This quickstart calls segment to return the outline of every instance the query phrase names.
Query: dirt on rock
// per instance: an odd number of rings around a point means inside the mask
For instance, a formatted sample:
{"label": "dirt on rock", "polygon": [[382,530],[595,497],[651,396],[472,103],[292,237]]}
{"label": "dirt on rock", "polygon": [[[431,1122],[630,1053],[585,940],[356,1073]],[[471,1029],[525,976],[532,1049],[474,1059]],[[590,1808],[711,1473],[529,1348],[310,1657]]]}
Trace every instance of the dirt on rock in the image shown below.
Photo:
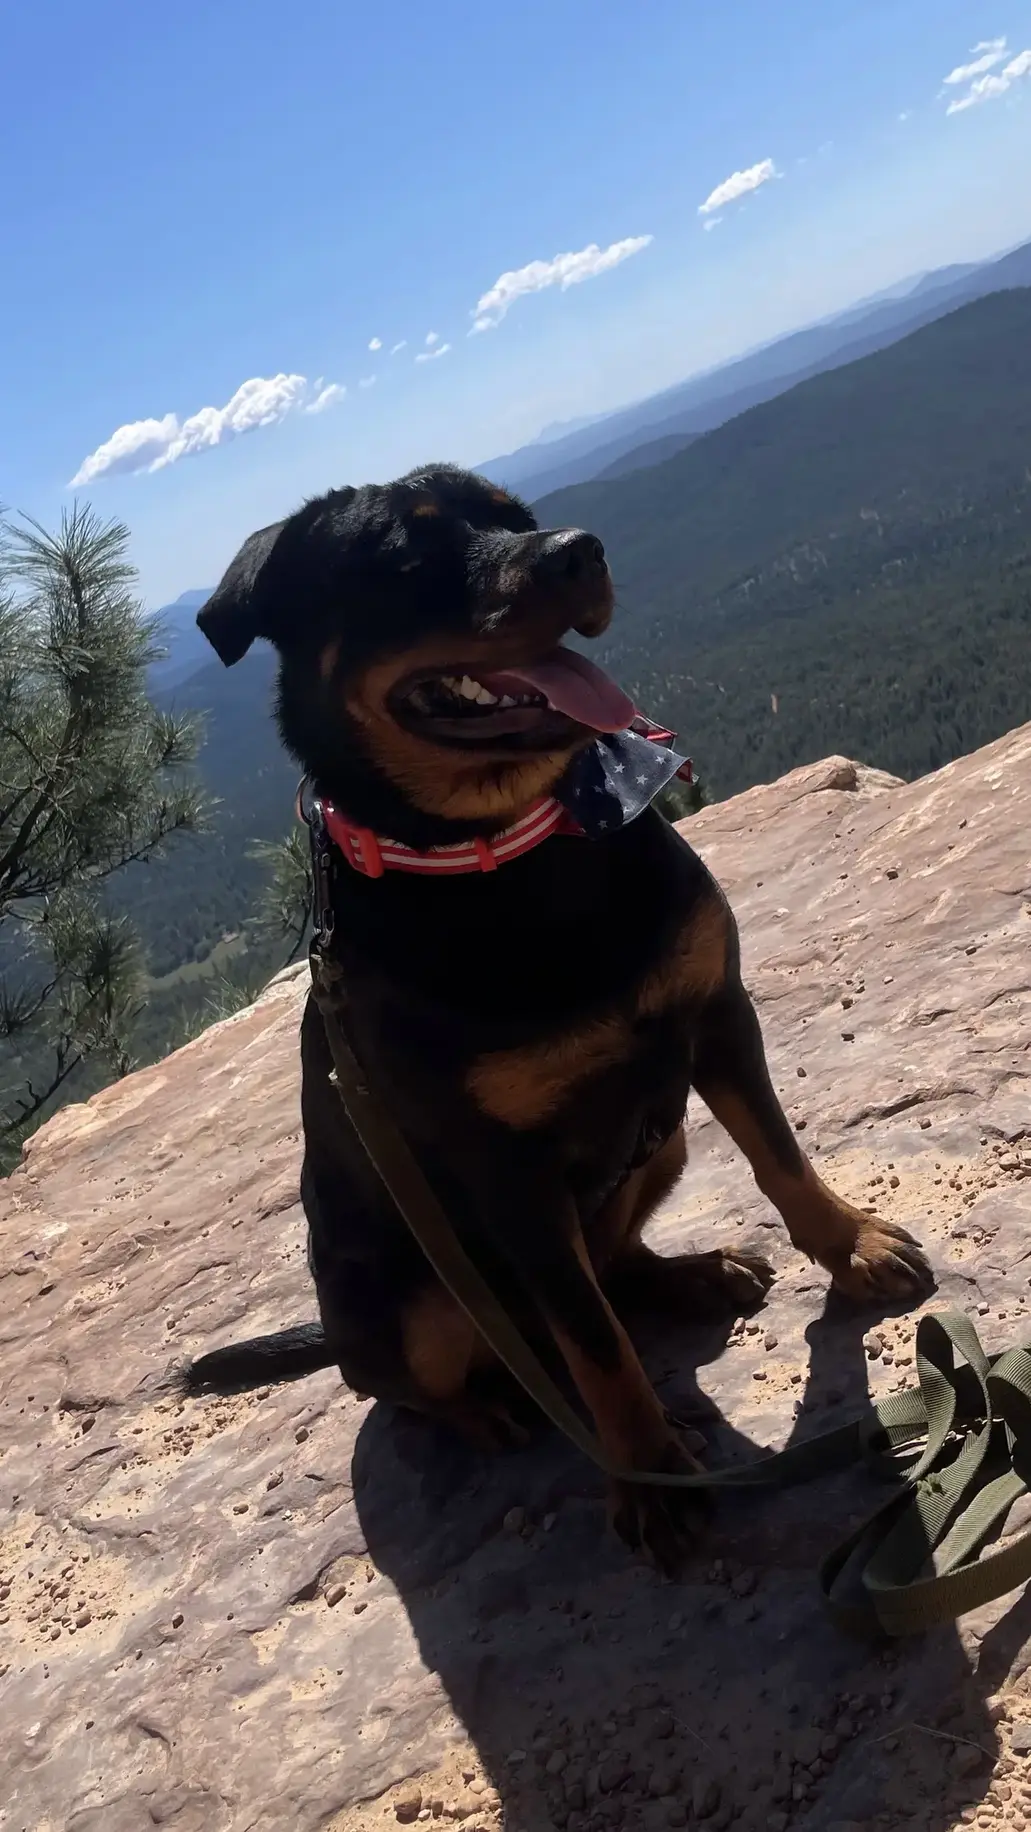
{"label": "dirt on rock", "polygon": [[[871,1504],[871,1482],[854,1472],[786,1494],[721,1501],[693,1568],[671,1585],[634,1562],[607,1533],[598,1477],[556,1436],[490,1462],[418,1421],[347,1395],[333,1372],[235,1398],[180,1402],[164,1379],[178,1357],[313,1314],[299,1204],[298,1027],[306,974],[281,975],[258,1003],[164,1062],[59,1115],[34,1137],[0,1197],[0,1830],[27,1832],[370,1832],[403,1824],[459,1824],[469,1832],[646,1832],[669,1827],[775,1832],[1031,1825],[1031,1601],[1019,1594],[916,1642],[878,1647],[848,1640],[824,1616],[814,1575],[823,1554]],[[836,757],[701,813],[686,829],[733,899],[777,1086],[822,1175],[923,1238],[940,1278],[931,1307],[963,1306],[991,1349],[1031,1338],[1031,730],[1029,726],[911,786]],[[739,1158],[701,1107],[691,1106],[689,1170],[650,1233],[661,1250],[759,1243],[779,1272],[763,1313],[743,1324],[645,1337],[645,1361],[668,1403],[700,1414],[713,1462],[856,1417],[874,1396],[913,1380],[913,1320],[828,1305],[824,1276],[794,1254]]]}

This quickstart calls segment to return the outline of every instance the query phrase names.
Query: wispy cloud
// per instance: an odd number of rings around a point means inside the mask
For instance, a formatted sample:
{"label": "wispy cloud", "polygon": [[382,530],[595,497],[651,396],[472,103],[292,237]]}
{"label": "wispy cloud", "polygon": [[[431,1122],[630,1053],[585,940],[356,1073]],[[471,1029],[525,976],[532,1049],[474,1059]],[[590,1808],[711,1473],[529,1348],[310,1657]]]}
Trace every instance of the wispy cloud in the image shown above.
{"label": "wispy cloud", "polygon": [[430,331],[425,338],[425,344],[428,348],[432,348],[441,341],[439,334],[434,331]]}
{"label": "wispy cloud", "polygon": [[1005,36],[989,41],[982,41],[971,49],[971,61],[957,67],[944,78],[943,96],[947,89],[966,86],[966,92],[949,100],[946,113],[952,115],[1004,96],[1020,81],[1031,74],[1031,48],[1011,55]]}
{"label": "wispy cloud", "polygon": [[360,378],[358,385],[360,389],[367,390],[375,385],[377,378],[375,373],[367,376]]}
{"label": "wispy cloud", "polygon": [[703,228],[707,231],[712,231],[722,223],[724,219],[722,215],[708,216],[703,224]]}
{"label": "wispy cloud", "polygon": [[450,343],[440,341],[438,333],[430,333],[426,340],[428,347],[416,353],[415,363],[423,363],[441,358],[450,352],[452,347]]}
{"label": "wispy cloud", "polygon": [[504,272],[479,300],[472,315],[474,320],[470,336],[496,327],[519,298],[557,286],[564,291],[572,286],[606,273],[647,247],[653,239],[651,234],[623,239],[603,249],[593,243],[581,250],[557,255],[550,261],[535,260],[520,269]]}
{"label": "wispy cloud", "polygon": [[952,86],[964,84],[993,69],[1006,58],[1006,39],[1004,37],[989,41],[982,41],[973,47],[971,54],[973,61],[958,66],[943,79],[945,86]]}
{"label": "wispy cloud", "polygon": [[399,353],[407,347],[407,339],[401,339],[393,345],[389,353],[391,357]]}
{"label": "wispy cloud", "polygon": [[704,219],[712,217],[729,205],[756,190],[779,175],[772,159],[766,159],[750,167],[733,173],[713,189],[698,209],[698,214]]}
{"label": "wispy cloud", "polygon": [[326,383],[320,377],[313,386],[312,398],[302,403],[303,411],[309,414],[319,414],[343,398],[347,392],[346,386],[338,383]]}
{"label": "wispy cloud", "polygon": [[279,423],[294,411],[320,413],[344,396],[346,390],[341,384],[318,381],[312,386],[303,375],[281,374],[271,378],[253,378],[242,384],[223,407],[205,407],[181,421],[175,413],[124,424],[83,461],[68,487],[81,487],[106,476],[160,471],[186,457],[214,448],[257,428]]}
{"label": "wispy cloud", "polygon": [[382,340],[378,337],[374,337],[368,342],[368,349],[372,352],[376,352],[382,349]]}

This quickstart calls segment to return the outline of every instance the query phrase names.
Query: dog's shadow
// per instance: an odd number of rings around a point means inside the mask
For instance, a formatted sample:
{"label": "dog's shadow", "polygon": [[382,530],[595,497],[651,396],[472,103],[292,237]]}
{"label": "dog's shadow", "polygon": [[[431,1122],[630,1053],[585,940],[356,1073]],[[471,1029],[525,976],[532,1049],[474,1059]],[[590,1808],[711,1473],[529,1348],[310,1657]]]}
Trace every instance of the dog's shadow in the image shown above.
{"label": "dog's shadow", "polygon": [[[986,1792],[1000,1747],[985,1692],[1002,1681],[1026,1635],[1031,1605],[1009,1611],[983,1642],[977,1672],[954,1627],[908,1643],[857,1643],[832,1625],[819,1598],[816,1573],[822,1557],[885,1493],[860,1469],[781,1493],[756,1491],[721,1499],[696,1557],[680,1583],[664,1583],[622,1549],[606,1525],[602,1480],[556,1432],[544,1431],[528,1450],[488,1459],[419,1420],[376,1406],[360,1431],[353,1464],[354,1495],[370,1557],[398,1588],[426,1667],[438,1675],[449,1700],[470,1786],[453,1763],[424,1778],[424,1811],[462,1816],[469,1827],[588,1832],[700,1824],[772,1832],[854,1823],[948,1831]],[[870,1410],[863,1336],[875,1319],[830,1299],[807,1335],[811,1356],[789,1442]],[[638,1337],[655,1382],[674,1411],[703,1414],[711,1464],[754,1457],[760,1448],[715,1409],[698,1376],[727,1350],[729,1327]]]}

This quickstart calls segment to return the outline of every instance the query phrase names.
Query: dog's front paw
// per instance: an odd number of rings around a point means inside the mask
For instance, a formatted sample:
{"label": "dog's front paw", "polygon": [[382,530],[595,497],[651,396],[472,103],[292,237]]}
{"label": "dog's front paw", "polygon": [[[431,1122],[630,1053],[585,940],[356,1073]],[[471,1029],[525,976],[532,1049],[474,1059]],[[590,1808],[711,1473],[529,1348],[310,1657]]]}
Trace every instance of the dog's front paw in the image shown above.
{"label": "dog's front paw", "polygon": [[[617,1534],[632,1551],[641,1554],[666,1577],[675,1577],[697,1546],[710,1511],[706,1490],[653,1485],[621,1480],[612,1484],[609,1500],[610,1518]],[[651,1467],[668,1474],[700,1474],[702,1466],[689,1447],[701,1444],[699,1434],[681,1425],[674,1428],[672,1419],[670,1436],[663,1451]]]}
{"label": "dog's front paw", "polygon": [[835,1289],[854,1301],[864,1303],[880,1300],[894,1302],[918,1303],[934,1289],[936,1280],[922,1247],[909,1233],[897,1225],[872,1216],[861,1219],[847,1264],[837,1263],[831,1267]]}

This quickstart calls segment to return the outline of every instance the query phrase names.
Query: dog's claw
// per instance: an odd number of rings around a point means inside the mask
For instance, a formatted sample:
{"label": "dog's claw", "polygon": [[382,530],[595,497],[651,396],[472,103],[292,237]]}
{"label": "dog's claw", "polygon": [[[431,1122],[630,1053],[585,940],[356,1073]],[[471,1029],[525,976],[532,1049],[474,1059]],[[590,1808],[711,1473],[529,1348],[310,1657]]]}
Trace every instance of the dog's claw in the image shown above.
{"label": "dog's claw", "polygon": [[[633,1552],[640,1553],[666,1577],[674,1578],[696,1548],[710,1510],[705,1490],[669,1488],[621,1481],[613,1484],[610,1496],[610,1517],[616,1533]],[[703,1467],[692,1451],[704,1443],[699,1433],[667,1416],[676,1427],[661,1457],[654,1466],[670,1473],[700,1473]]]}
{"label": "dog's claw", "polygon": [[852,1300],[869,1302],[876,1299],[917,1302],[934,1290],[936,1280],[922,1247],[911,1234],[896,1224],[870,1217],[862,1222],[847,1266],[833,1268],[835,1288]]}

